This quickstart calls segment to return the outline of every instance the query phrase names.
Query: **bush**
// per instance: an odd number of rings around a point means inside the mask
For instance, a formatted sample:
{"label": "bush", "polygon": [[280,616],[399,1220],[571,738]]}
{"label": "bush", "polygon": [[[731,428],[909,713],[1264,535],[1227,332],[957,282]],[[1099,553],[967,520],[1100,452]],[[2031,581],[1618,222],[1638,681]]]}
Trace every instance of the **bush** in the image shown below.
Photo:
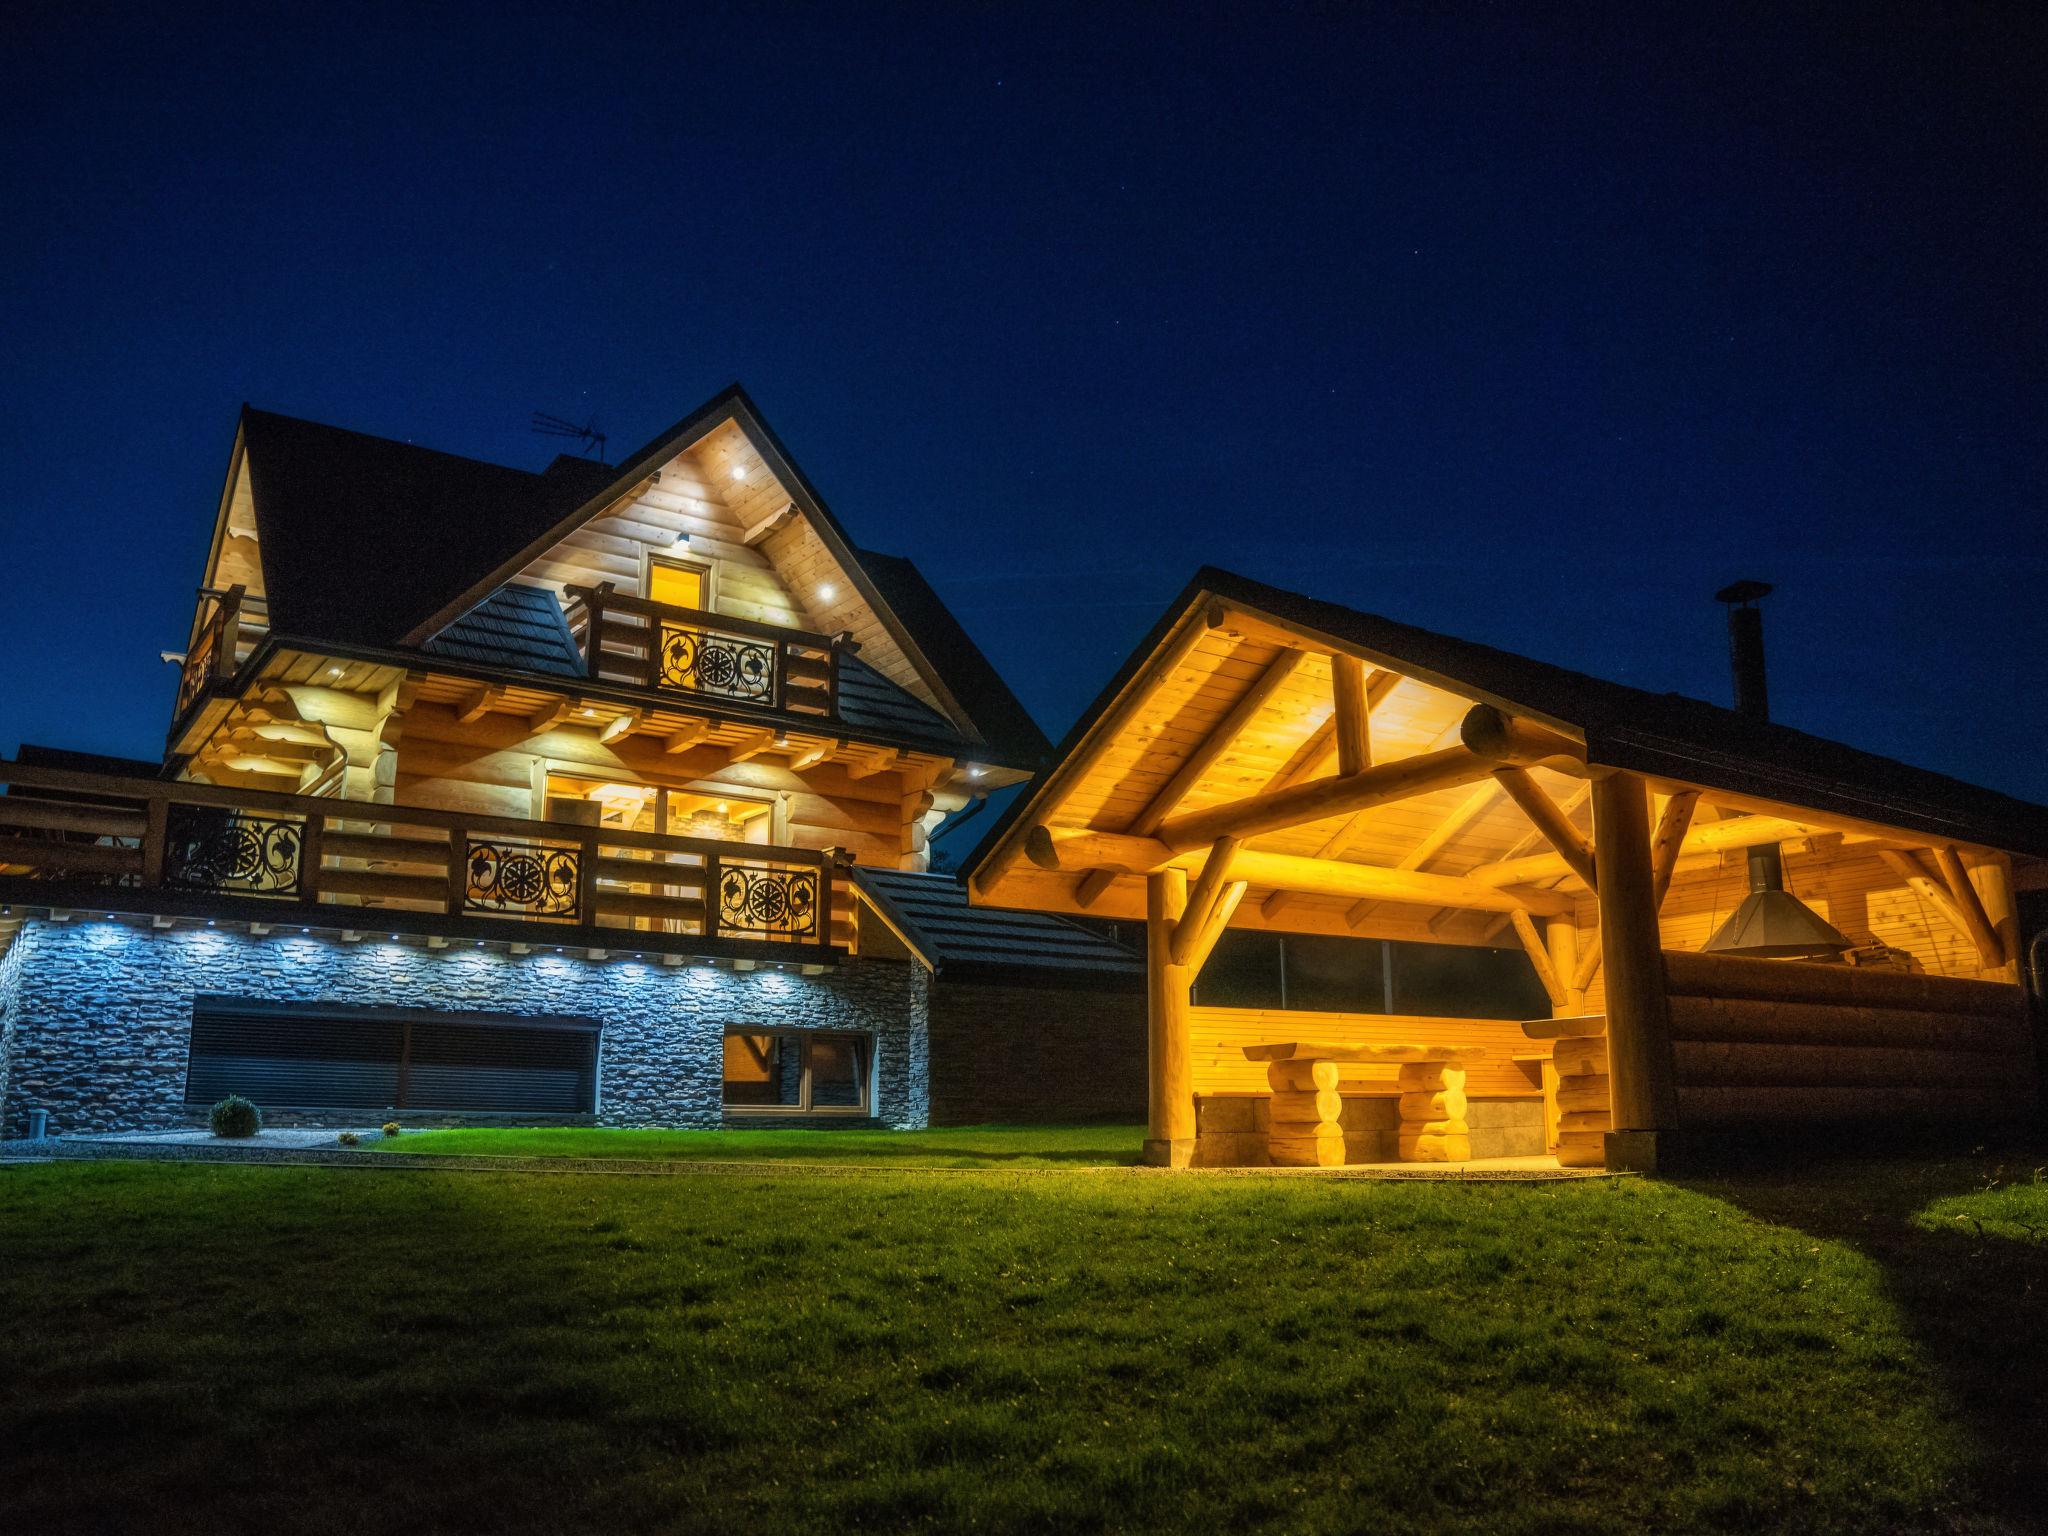
{"label": "bush", "polygon": [[345,1130],[339,1133],[337,1140],[340,1145],[347,1147],[352,1147],[358,1145],[360,1141],[359,1135],[352,1131]]}
{"label": "bush", "polygon": [[385,1122],[382,1128],[382,1134],[386,1137],[398,1137],[401,1133],[401,1125],[395,1121]]}
{"label": "bush", "polygon": [[251,1137],[260,1131],[262,1124],[261,1113],[253,1103],[239,1095],[231,1094],[212,1106],[209,1118],[212,1132],[217,1137],[241,1139]]}

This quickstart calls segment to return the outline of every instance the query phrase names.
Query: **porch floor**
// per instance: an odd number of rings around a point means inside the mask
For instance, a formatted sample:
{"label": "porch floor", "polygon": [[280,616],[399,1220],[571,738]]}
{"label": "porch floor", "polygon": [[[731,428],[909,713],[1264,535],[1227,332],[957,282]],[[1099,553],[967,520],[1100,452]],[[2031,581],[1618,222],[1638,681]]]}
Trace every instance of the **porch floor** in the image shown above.
{"label": "porch floor", "polygon": [[1363,1162],[1330,1167],[1289,1167],[1257,1166],[1204,1168],[1194,1172],[1244,1176],[1309,1177],[1428,1181],[1525,1181],[1617,1177],[1600,1168],[1563,1168],[1552,1155],[1476,1159],[1451,1163],[1389,1162]]}

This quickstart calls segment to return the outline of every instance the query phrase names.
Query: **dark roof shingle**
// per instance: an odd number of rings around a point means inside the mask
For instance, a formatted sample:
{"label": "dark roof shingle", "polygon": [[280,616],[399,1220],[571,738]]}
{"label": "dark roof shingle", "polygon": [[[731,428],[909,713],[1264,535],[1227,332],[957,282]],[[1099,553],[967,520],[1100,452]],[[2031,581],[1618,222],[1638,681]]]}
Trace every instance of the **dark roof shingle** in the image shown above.
{"label": "dark roof shingle", "polygon": [[970,906],[965,885],[951,875],[854,866],[854,882],[938,973],[1033,973],[1047,977],[1066,972],[1095,984],[1137,984],[1145,975],[1144,957],[1079,924],[1057,915]]}

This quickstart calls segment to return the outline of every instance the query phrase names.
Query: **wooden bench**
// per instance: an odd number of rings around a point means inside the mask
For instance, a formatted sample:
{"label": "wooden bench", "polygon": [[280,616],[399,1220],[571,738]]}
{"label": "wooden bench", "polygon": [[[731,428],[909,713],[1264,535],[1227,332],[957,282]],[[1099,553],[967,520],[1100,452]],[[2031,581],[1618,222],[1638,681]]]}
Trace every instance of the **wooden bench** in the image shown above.
{"label": "wooden bench", "polygon": [[1308,1041],[1247,1044],[1240,1047],[1247,1059],[1266,1063],[1270,1090],[1268,1142],[1269,1159],[1277,1166],[1339,1166],[1346,1162],[1337,1075],[1340,1062],[1395,1065],[1399,1104],[1398,1155],[1402,1161],[1467,1161],[1471,1158],[1465,1063],[1488,1055],[1484,1048],[1424,1043],[1369,1045]]}

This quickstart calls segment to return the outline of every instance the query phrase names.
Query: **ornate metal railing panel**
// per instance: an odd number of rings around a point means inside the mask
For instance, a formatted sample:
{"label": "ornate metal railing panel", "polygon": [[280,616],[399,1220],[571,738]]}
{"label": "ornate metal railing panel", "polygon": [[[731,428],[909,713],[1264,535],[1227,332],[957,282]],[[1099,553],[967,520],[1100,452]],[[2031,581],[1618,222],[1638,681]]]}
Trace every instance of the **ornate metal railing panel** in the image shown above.
{"label": "ornate metal railing panel", "polygon": [[166,808],[163,884],[174,887],[233,894],[292,896],[299,889],[305,825],[298,819],[263,817],[216,807],[173,803]]}
{"label": "ornate metal railing panel", "polygon": [[471,838],[464,864],[463,910],[520,916],[576,918],[580,911],[581,857],[577,849]]}
{"label": "ornate metal railing panel", "polygon": [[721,860],[717,876],[717,932],[722,935],[752,935],[786,939],[815,938],[819,932],[820,906],[820,871]]}
{"label": "ornate metal railing panel", "polygon": [[777,704],[776,649],[770,643],[693,627],[661,623],[656,685],[767,706]]}

